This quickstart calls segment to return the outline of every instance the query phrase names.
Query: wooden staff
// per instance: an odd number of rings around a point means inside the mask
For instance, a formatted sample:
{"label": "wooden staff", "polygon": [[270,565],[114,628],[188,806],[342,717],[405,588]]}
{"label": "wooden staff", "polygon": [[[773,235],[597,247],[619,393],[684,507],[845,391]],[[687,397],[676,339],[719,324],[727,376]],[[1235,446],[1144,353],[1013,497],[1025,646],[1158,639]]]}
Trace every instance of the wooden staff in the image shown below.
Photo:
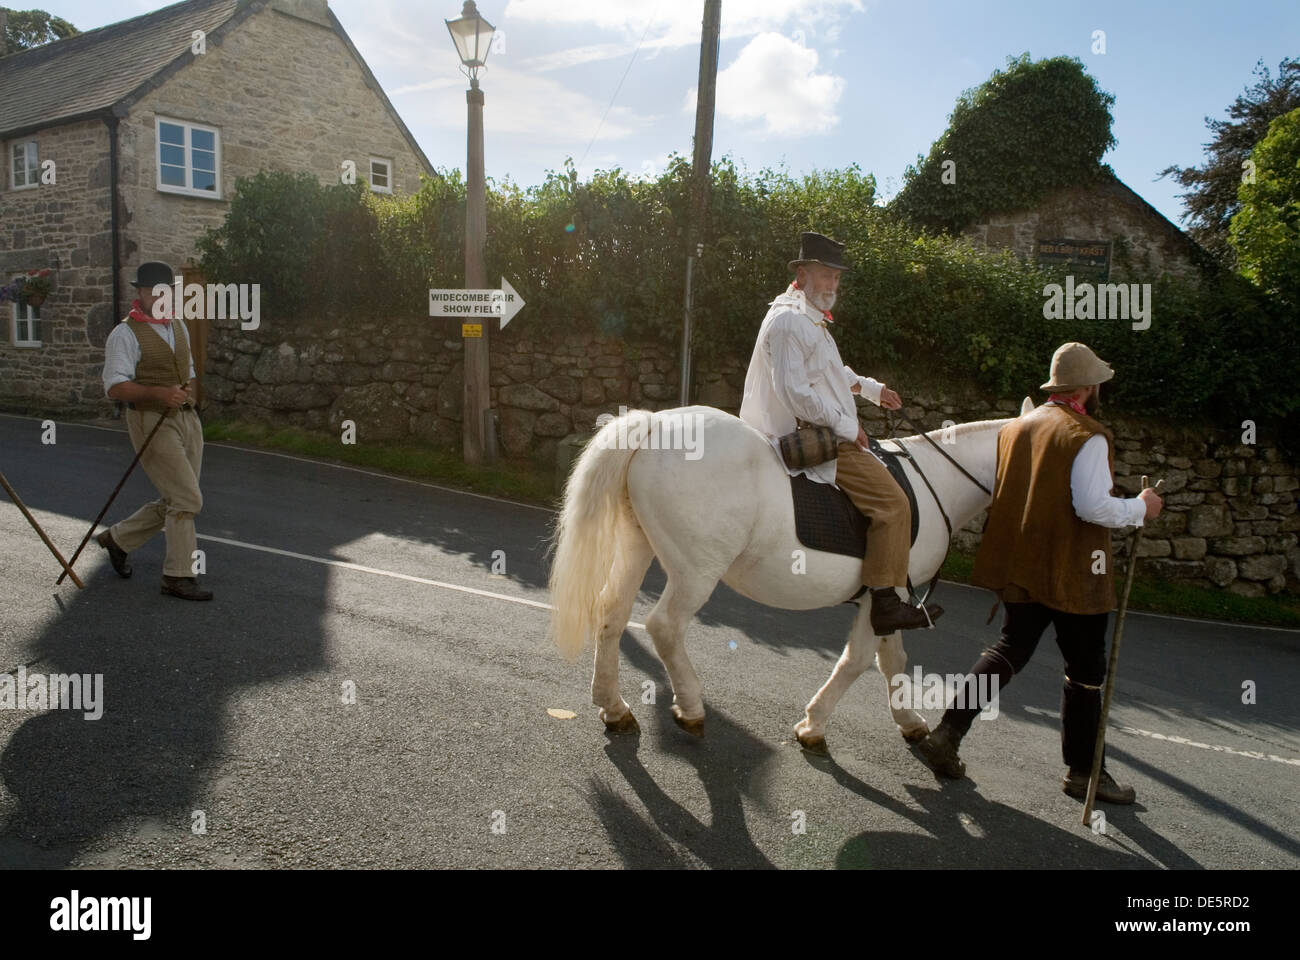
{"label": "wooden staff", "polygon": [[[165,411],[160,417],[137,452],[132,462],[92,524],[69,563],[74,564],[108,510],[116,496],[127,480],[162,423],[169,414]],[[65,565],[65,572],[59,576],[56,585],[60,584],[65,576],[71,573],[71,565]]]}
{"label": "wooden staff", "polygon": [[0,484],[38,534],[42,540],[64,568],[65,575],[70,575],[74,583],[79,589],[83,589],[84,585],[58,550],[50,540],[39,524],[26,507],[16,492],[1,472],[0,475]]}
{"label": "wooden staff", "polygon": [[[1124,589],[1119,605],[1105,682],[1105,689],[1098,727],[1094,755],[1082,820],[1083,826],[1089,826],[1098,788],[1104,750],[1105,730],[1113,694],[1120,646],[1132,582],[1138,558],[1138,552],[1145,529],[1145,525],[1137,529],[1128,567]],[[1149,479],[1145,474],[1142,478],[1142,489],[1149,487]],[[1158,493],[1163,483],[1160,479],[1153,490]]]}

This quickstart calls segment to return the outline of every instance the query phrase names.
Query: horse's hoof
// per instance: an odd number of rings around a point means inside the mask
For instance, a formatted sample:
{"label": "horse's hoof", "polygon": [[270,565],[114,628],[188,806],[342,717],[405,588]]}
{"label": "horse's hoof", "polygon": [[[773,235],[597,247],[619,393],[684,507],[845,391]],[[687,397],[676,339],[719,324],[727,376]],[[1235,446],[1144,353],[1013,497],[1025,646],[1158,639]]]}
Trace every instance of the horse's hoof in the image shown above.
{"label": "horse's hoof", "polygon": [[684,718],[675,706],[673,709],[673,718],[675,723],[682,729],[693,736],[698,738],[702,738],[704,734],[704,718],[692,719]]}
{"label": "horse's hoof", "polygon": [[612,735],[639,734],[640,730],[639,724],[632,712],[629,711],[618,720],[605,722],[605,729],[607,734]]}
{"label": "horse's hoof", "polygon": [[909,743],[918,743],[926,738],[929,732],[929,728],[924,725],[909,731],[901,731],[902,736],[905,741]]}
{"label": "horse's hoof", "polygon": [[824,736],[812,736],[800,733],[797,736],[798,741],[802,748],[812,754],[820,756],[829,756],[829,750]]}

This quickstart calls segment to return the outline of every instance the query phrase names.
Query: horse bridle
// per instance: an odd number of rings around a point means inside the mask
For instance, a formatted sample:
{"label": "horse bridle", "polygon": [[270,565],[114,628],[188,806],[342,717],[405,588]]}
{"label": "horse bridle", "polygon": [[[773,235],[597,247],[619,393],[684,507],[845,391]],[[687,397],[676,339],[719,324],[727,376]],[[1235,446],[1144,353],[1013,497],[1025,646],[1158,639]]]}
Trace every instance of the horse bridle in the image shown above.
{"label": "horse bridle", "polygon": [[[925,484],[936,504],[946,524],[949,545],[943,560],[922,595],[918,597],[915,589],[909,577],[906,584],[911,601],[916,605],[922,607],[937,585],[943,565],[951,548],[953,528],[949,517],[937,493],[925,473],[911,453],[900,443],[895,442],[899,456],[909,461]],[[906,426],[922,436],[946,459],[956,467],[960,472],[992,498],[992,491],[970,473],[936,443],[926,432],[918,430],[908,418],[900,414],[899,418]],[[887,411],[886,416],[890,434],[894,432],[893,419]],[[896,440],[900,439],[892,436],[886,439]]]}

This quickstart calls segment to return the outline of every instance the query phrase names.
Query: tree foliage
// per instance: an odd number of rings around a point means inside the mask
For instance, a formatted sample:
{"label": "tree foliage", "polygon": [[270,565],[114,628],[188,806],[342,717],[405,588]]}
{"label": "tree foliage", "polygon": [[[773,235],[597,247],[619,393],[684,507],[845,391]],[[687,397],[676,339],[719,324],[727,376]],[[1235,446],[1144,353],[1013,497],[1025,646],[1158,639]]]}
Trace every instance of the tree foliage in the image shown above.
{"label": "tree foliage", "polygon": [[81,32],[68,21],[42,10],[29,10],[21,11],[0,7],[7,15],[5,34],[4,52],[10,54],[58,40],[77,35]]}
{"label": "tree foliage", "polygon": [[1251,154],[1256,176],[1242,183],[1238,191],[1239,212],[1231,220],[1230,239],[1244,276],[1294,308],[1300,308],[1300,107],[1272,121],[1268,132]]}
{"label": "tree foliage", "polygon": [[1243,165],[1255,147],[1267,135],[1271,122],[1300,106],[1300,59],[1282,59],[1275,81],[1261,59],[1252,72],[1258,79],[1226,109],[1230,120],[1204,119],[1213,139],[1205,145],[1206,161],[1202,167],[1169,166],[1160,175],[1172,175],[1181,186],[1191,189],[1180,196],[1188,209],[1183,218],[1189,234],[1207,250],[1225,264],[1233,266],[1235,252],[1230,241],[1230,223],[1240,209],[1239,188],[1243,180]]}
{"label": "tree foliage", "polygon": [[[1300,395],[1291,388],[1292,370],[1276,358],[1300,355],[1300,331],[1277,298],[1228,272],[1194,285],[1168,276],[1153,282],[1151,328],[1136,332],[1128,320],[1045,320],[1045,284],[1061,279],[1007,251],[992,252],[961,238],[918,230],[875,203],[875,180],[854,167],[796,177],[783,170],[745,171],[726,158],[714,164],[704,251],[694,274],[693,348],[698,359],[746,362],[769,302],[787,286],[801,231],[815,229],[845,242],[854,272],[844,277],[835,309],[835,336],[846,361],[865,374],[882,368],[976,386],[992,398],[1029,394],[1044,380],[1052,351],[1062,342],[1082,339],[1117,368],[1107,408],[1181,419],[1208,412],[1236,425],[1243,419],[1300,421]],[[393,315],[426,316],[429,288],[463,287],[465,186],[453,170],[425,180],[409,198],[374,194],[363,186],[322,186],[307,174],[265,173],[238,181],[226,222],[200,242],[206,274],[217,282],[261,282],[263,310],[278,324],[335,325]],[[486,260],[490,282],[506,275],[529,304],[506,334],[549,342],[573,332],[598,332],[627,341],[630,354],[646,341],[680,344],[686,254],[682,229],[690,201],[690,163],[676,156],[657,178],[634,178],[617,169],[580,181],[571,164],[533,188],[489,182]]]}
{"label": "tree foliage", "polygon": [[949,118],[949,126],[932,147],[928,156],[906,170],[903,188],[890,206],[896,214],[919,228],[955,232],[992,214],[1030,208],[1051,189],[1090,182],[1109,170],[1099,160],[1116,142],[1111,132],[1113,95],[1102,91],[1077,58],[1058,57],[1032,62],[1027,52],[1018,58],[1008,58],[1006,70],[996,70],[982,86],[963,92]]}

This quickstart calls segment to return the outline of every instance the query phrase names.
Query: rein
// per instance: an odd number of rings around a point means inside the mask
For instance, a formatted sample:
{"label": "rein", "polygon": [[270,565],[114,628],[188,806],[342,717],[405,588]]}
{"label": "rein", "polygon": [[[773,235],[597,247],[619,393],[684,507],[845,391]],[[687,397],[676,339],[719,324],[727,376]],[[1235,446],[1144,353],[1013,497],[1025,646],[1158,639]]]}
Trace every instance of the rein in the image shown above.
{"label": "rein", "polygon": [[[935,574],[925,588],[925,592],[918,597],[916,590],[909,577],[906,583],[910,598],[915,605],[922,606],[932,594],[939,580],[942,567],[951,549],[953,529],[951,521],[935,489],[913,455],[900,443],[898,438],[892,436],[886,439],[894,441],[899,456],[909,461],[928,489],[945,522],[948,536],[948,548]],[[958,463],[929,437],[928,433],[917,430],[914,424],[903,415],[898,418],[910,428],[922,436],[944,457],[950,462],[965,476],[991,497],[992,492]],[[887,410],[886,415],[890,434],[894,433],[893,418]]]}

